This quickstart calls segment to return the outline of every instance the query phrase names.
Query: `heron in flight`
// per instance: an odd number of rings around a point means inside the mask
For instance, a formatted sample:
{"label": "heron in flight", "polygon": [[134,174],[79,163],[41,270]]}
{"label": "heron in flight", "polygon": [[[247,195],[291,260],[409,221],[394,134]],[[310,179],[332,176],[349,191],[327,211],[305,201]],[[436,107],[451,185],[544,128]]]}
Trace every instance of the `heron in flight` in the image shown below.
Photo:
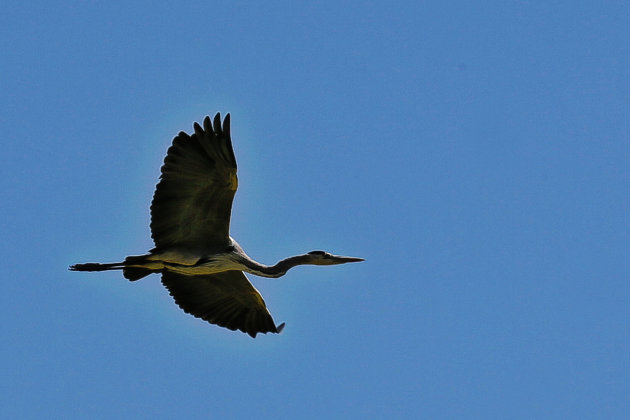
{"label": "heron in flight", "polygon": [[180,131],[167,152],[151,205],[151,231],[155,246],[147,255],[129,256],[123,261],[115,263],[84,263],[70,266],[71,271],[91,271],[122,270],[124,277],[133,282],[153,273],[161,273],[163,283],[179,307],[189,314],[225,328],[242,331],[253,337],[258,333],[280,333],[285,324],[276,325],[260,293],[248,280],[244,272],[265,277],[276,278],[285,275],[289,269],[298,265],[332,265],[363,261],[359,258],[334,255],[323,251],[312,251],[305,254],[289,257],[271,266],[262,264],[250,258],[229,234],[232,202],[237,188],[237,167],[230,136],[230,114],[226,115],[222,125],[219,112],[212,121],[208,115],[203,121],[203,128],[195,122],[192,136]]}

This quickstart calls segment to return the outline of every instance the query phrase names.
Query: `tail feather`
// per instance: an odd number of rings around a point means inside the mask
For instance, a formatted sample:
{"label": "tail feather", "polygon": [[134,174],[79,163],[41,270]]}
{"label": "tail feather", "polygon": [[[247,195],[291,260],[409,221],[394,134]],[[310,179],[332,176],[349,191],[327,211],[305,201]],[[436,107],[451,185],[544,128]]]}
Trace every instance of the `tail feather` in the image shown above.
{"label": "tail feather", "polygon": [[139,267],[124,267],[123,270],[123,276],[127,279],[131,281],[135,281],[140,279],[144,277],[157,271],[145,268]]}
{"label": "tail feather", "polygon": [[[139,256],[128,256],[124,261],[125,266],[123,269],[123,274],[125,278],[131,281],[135,281],[140,279],[152,273],[160,271],[153,270],[143,267],[138,267],[136,266],[145,264],[148,262],[147,255],[141,255]],[[133,267],[126,266],[126,265],[137,265]]]}

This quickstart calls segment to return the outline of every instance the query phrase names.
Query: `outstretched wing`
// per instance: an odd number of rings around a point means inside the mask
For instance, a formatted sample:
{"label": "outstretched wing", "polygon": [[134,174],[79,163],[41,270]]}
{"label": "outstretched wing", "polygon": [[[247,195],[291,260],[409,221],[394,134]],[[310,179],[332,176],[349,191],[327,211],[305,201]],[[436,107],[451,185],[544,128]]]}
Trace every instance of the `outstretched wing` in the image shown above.
{"label": "outstretched wing", "polygon": [[241,271],[228,271],[210,275],[201,275],[189,276],[167,271],[162,273],[162,282],[176,302],[185,312],[214,324],[233,330],[240,330],[254,337],[259,333],[279,333],[285,325],[276,326],[268,310],[262,297]]}
{"label": "outstretched wing", "polygon": [[156,188],[151,207],[151,229],[156,248],[162,249],[174,246],[202,250],[216,250],[229,245],[229,227],[232,201],[238,185],[236,172],[237,168],[230,136],[230,115],[227,113],[222,127],[220,114],[216,113],[213,124],[208,116],[203,120],[203,128],[195,122],[192,136],[182,132],[175,137],[162,166],[160,180]]}

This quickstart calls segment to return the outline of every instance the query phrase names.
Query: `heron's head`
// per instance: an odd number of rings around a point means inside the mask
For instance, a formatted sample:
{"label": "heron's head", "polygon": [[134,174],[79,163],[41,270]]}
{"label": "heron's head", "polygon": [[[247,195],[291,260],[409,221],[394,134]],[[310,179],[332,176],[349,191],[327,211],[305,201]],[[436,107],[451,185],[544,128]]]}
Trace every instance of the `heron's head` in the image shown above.
{"label": "heron's head", "polygon": [[334,255],[324,251],[316,250],[317,251],[312,251],[305,255],[309,255],[309,263],[316,265],[334,265],[347,263],[352,262],[357,262],[364,261],[364,259],[360,258],[351,257]]}

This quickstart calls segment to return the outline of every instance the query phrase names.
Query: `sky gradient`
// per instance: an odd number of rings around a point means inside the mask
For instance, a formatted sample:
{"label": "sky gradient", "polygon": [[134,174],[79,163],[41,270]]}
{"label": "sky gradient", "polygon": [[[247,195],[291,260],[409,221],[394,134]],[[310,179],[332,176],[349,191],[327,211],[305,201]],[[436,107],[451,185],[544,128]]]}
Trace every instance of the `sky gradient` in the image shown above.
{"label": "sky gradient", "polygon": [[[283,418],[292,419],[623,418],[630,412],[630,9],[626,2],[540,1],[464,2],[143,2],[8,2],[0,16],[2,165],[0,169],[1,275],[0,417],[6,418]],[[283,333],[255,338],[207,324],[180,311],[155,275],[131,284],[118,273],[77,273],[66,270],[71,263],[118,260],[150,250],[149,206],[165,152],[178,131],[192,132],[192,123],[217,112],[231,113],[233,144],[239,168],[239,188],[234,202],[231,233],[251,257],[268,264],[291,255],[318,249],[365,258],[365,263],[328,267],[298,267],[280,279],[250,278],[263,295],[276,323],[287,322]]]}

